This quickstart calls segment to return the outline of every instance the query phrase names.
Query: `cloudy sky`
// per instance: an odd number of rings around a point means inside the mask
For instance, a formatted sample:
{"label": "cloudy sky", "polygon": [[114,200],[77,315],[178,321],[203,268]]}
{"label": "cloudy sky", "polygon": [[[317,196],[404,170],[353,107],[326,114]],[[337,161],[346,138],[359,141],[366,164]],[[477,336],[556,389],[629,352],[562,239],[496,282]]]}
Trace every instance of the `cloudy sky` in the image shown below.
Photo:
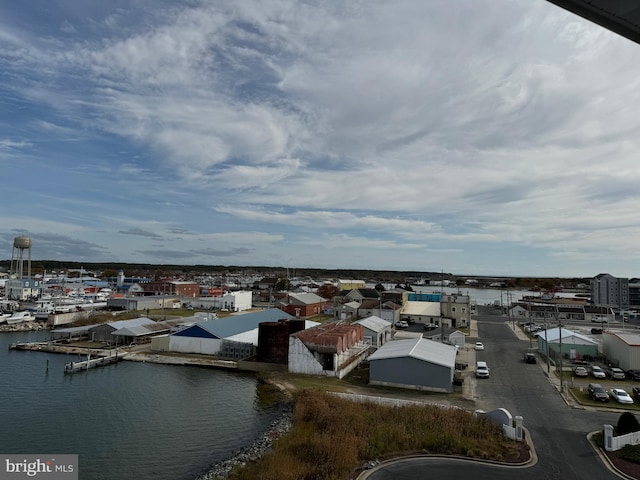
{"label": "cloudy sky", "polygon": [[28,0],[0,4],[0,258],[11,258],[13,237],[26,234],[32,238],[34,259],[438,271],[483,275],[590,276],[605,272],[618,276],[640,276],[640,258],[634,254],[640,233],[640,46],[541,0],[501,0],[289,1]]}

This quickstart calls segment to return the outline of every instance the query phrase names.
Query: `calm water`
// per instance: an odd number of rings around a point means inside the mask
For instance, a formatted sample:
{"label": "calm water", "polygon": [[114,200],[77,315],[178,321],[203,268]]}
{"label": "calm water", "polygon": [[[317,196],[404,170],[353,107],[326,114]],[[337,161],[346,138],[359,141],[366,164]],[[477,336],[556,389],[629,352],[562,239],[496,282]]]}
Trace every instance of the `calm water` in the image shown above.
{"label": "calm water", "polygon": [[79,454],[81,480],[145,479],[172,480],[192,479],[205,471],[212,464],[225,459],[250,442],[269,426],[276,413],[276,407],[260,405],[256,380],[253,376],[203,368],[126,362],[69,375],[63,373],[63,363],[79,358],[75,356],[24,351],[8,351],[8,344],[16,342],[48,339],[48,332],[0,333],[0,453],[33,454],[59,453]]}

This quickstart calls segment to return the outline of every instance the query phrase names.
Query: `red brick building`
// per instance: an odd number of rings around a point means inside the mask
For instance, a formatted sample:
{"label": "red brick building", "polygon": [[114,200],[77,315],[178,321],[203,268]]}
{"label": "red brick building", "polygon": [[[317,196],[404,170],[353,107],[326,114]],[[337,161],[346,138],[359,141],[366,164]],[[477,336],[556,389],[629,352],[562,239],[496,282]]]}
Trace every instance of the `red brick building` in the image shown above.
{"label": "red brick building", "polygon": [[175,281],[172,280],[168,281],[157,281],[141,284],[141,286],[144,290],[144,295],[176,295],[186,297],[198,297],[200,294],[200,285],[194,282],[180,281]]}
{"label": "red brick building", "polygon": [[285,298],[279,301],[277,305],[279,309],[280,309],[295,317],[307,317],[323,313],[326,305],[328,301],[314,293],[288,293]]}

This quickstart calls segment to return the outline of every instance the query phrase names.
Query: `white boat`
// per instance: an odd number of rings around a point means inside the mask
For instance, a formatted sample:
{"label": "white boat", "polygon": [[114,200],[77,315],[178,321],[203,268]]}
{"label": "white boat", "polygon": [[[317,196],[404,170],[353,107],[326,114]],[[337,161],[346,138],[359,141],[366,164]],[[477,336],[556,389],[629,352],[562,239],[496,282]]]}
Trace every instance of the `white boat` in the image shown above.
{"label": "white boat", "polygon": [[19,311],[21,312],[16,312],[6,319],[6,324],[11,325],[21,323],[23,322],[36,320],[36,317],[29,311]]}
{"label": "white boat", "polygon": [[54,303],[50,300],[38,300],[37,305],[34,315],[38,319],[48,319],[49,314],[54,313]]}

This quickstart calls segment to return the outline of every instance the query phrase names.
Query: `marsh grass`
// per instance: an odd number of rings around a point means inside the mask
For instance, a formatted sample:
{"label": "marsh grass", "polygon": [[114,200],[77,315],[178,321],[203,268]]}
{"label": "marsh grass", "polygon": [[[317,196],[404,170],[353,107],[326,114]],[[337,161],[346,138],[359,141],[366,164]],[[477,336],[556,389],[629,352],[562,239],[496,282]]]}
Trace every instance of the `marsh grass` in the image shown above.
{"label": "marsh grass", "polygon": [[413,405],[396,407],[365,403],[357,403],[317,390],[304,390],[296,397],[292,430],[275,442],[271,451],[255,462],[231,475],[231,480],[336,480],[349,478],[353,472],[368,461],[406,454],[437,454],[505,460],[518,458],[518,450],[515,442],[506,439],[499,428],[485,418],[476,417],[471,413],[461,409],[452,409],[429,405]]}

